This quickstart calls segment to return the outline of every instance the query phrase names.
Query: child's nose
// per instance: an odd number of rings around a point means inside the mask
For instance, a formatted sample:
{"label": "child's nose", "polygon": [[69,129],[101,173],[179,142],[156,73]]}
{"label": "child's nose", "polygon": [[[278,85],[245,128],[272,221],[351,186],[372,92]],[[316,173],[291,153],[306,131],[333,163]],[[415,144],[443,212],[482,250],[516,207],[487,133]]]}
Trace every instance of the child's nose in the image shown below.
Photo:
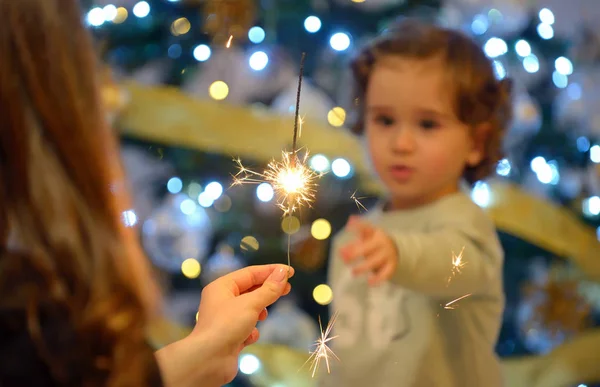
{"label": "child's nose", "polygon": [[395,131],[395,135],[391,143],[392,148],[394,152],[405,153],[414,151],[416,147],[416,143],[414,133],[408,128],[400,128]]}

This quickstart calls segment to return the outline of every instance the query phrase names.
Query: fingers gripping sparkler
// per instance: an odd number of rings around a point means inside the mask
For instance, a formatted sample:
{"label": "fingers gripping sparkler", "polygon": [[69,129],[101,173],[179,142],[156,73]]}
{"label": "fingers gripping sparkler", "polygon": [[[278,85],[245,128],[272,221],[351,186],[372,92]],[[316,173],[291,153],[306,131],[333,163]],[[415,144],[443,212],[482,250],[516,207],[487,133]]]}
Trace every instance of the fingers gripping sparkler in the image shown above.
{"label": "fingers gripping sparkler", "polygon": [[325,361],[328,373],[330,373],[330,366],[329,361],[331,356],[338,360],[340,360],[334,352],[328,347],[328,343],[339,336],[335,336],[329,337],[333,327],[337,318],[337,312],[331,318],[325,330],[323,330],[320,317],[319,318],[319,323],[321,334],[315,343],[315,349],[311,352],[309,357],[302,367],[308,363],[310,363],[310,370],[313,378],[318,370],[321,360]]}
{"label": "fingers gripping sparkler", "polygon": [[[277,204],[283,212],[284,217],[292,214],[304,206],[310,206],[315,199],[317,185],[316,181],[321,175],[309,168],[307,163],[308,157],[307,150],[301,158],[297,144],[301,130],[302,120],[299,116],[299,109],[305,54],[303,53],[300,66],[300,72],[297,93],[293,135],[291,151],[283,150],[281,160],[272,160],[263,172],[258,172],[245,167],[239,158],[234,160],[238,167],[238,171],[233,177],[232,186],[250,183],[259,184],[265,182],[270,183],[277,196]],[[288,232],[288,247],[287,251],[288,267],[290,264],[290,256],[291,236]]]}

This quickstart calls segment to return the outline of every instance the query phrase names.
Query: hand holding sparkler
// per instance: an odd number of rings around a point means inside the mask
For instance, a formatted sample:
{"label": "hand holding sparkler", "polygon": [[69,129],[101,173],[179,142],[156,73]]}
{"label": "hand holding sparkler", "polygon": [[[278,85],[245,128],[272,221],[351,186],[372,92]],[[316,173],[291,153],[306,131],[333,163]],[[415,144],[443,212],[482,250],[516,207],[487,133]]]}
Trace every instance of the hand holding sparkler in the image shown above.
{"label": "hand holding sparkler", "polygon": [[353,274],[358,276],[369,271],[369,276],[368,281],[370,285],[376,285],[387,280],[391,279],[397,268],[399,259],[397,250],[393,241],[383,230],[368,223],[358,217],[352,216],[349,220],[347,225],[349,230],[356,233],[356,239],[348,244],[342,247],[340,253],[345,263],[350,264],[356,263],[359,258],[364,258],[353,269]]}
{"label": "hand holding sparkler", "polygon": [[267,317],[266,307],[274,303],[281,297],[289,293],[291,289],[288,278],[294,275],[294,270],[281,264],[250,266],[233,272],[217,279],[203,289],[197,316],[197,322],[192,332],[186,337],[158,350],[155,355],[161,369],[161,375],[165,384],[178,386],[187,385],[219,386],[228,383],[234,379],[238,371],[238,356],[243,348],[257,341],[258,337],[257,322]]}

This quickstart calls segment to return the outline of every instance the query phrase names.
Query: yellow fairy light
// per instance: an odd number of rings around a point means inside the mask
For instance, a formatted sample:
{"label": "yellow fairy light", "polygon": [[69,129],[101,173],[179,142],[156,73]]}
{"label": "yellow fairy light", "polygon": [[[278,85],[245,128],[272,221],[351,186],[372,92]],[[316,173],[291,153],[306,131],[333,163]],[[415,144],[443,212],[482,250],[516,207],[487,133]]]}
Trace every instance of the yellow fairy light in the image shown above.
{"label": "yellow fairy light", "polygon": [[316,302],[321,305],[327,305],[331,303],[333,299],[333,291],[328,285],[324,284],[320,284],[314,288],[313,293],[313,297]]}
{"label": "yellow fairy light", "polygon": [[182,17],[178,19],[177,19],[172,23],[171,28],[171,32],[174,36],[178,36],[183,35],[189,32],[191,28],[191,24],[187,18],[183,17]]}
{"label": "yellow fairy light", "polygon": [[340,107],[335,107],[329,111],[327,117],[329,124],[335,127],[340,127],[344,124],[346,117],[346,113],[344,109]]}
{"label": "yellow fairy light", "polygon": [[311,229],[311,234],[315,239],[320,240],[325,240],[330,236],[331,232],[331,224],[325,219],[318,219],[313,222]]}
{"label": "yellow fairy light", "polygon": [[196,259],[190,258],[184,261],[181,266],[181,270],[184,276],[190,279],[192,279],[196,278],[200,275],[201,271],[201,265]]}
{"label": "yellow fairy light", "polygon": [[128,17],[128,13],[127,9],[123,7],[119,7],[118,9],[117,7],[117,12],[115,17],[112,21],[116,24],[120,24],[124,22],[127,18]]}
{"label": "yellow fairy light", "polygon": [[259,243],[257,239],[255,237],[251,236],[246,236],[241,240],[240,247],[241,249],[245,251],[257,251],[259,248]]}
{"label": "yellow fairy light", "polygon": [[223,100],[227,97],[229,92],[229,88],[227,84],[224,82],[219,80],[212,83],[209,88],[209,94],[213,99],[218,100]]}
{"label": "yellow fairy light", "polygon": [[281,223],[281,227],[285,234],[292,235],[298,232],[301,226],[300,221],[297,217],[290,215],[283,218]]}

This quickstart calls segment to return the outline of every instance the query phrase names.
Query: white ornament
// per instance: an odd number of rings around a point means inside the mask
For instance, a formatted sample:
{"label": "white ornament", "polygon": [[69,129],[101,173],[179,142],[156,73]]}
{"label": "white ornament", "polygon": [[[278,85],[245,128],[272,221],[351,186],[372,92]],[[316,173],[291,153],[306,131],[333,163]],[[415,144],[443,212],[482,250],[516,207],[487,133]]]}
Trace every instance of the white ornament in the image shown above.
{"label": "white ornament", "polygon": [[186,210],[187,214],[182,213],[182,202],[192,200],[183,194],[168,195],[161,207],[156,209],[149,219],[144,222],[142,229],[142,243],[147,253],[156,265],[170,272],[176,272],[180,270],[182,262],[188,258],[192,258],[202,261],[207,253],[209,241],[211,237],[211,223],[205,209],[198,205],[194,207],[194,211],[190,213]]}
{"label": "white ornament", "polygon": [[218,251],[208,259],[204,265],[201,277],[204,286],[218,278],[244,267],[244,264],[239,257],[235,256],[234,251],[230,246],[224,244],[219,246]]}
{"label": "white ornament", "polygon": [[542,123],[541,111],[538,103],[526,92],[520,92],[514,97],[513,102],[514,115],[512,124],[508,132],[505,137],[504,142],[506,148],[510,149],[528,140],[539,131]]}
{"label": "white ornament", "polygon": [[[311,85],[308,81],[302,84],[302,90],[300,108],[300,117],[306,117],[322,121],[327,123],[327,113],[335,106],[333,102],[325,93],[315,86]],[[284,89],[272,103],[271,107],[276,113],[293,115],[295,111],[297,88],[297,79],[293,79]]]}
{"label": "white ornament", "polygon": [[555,118],[559,124],[564,125],[566,130],[577,133],[594,136],[600,135],[600,111],[597,106],[600,106],[600,69],[596,68],[579,72],[569,77],[569,86],[560,92],[555,101]]}
{"label": "white ornament", "polygon": [[259,325],[260,335],[259,342],[272,344],[283,345],[302,351],[311,350],[315,340],[319,335],[320,332],[316,323],[307,313],[298,307],[292,299],[286,298],[281,298],[269,312],[268,318]]}

